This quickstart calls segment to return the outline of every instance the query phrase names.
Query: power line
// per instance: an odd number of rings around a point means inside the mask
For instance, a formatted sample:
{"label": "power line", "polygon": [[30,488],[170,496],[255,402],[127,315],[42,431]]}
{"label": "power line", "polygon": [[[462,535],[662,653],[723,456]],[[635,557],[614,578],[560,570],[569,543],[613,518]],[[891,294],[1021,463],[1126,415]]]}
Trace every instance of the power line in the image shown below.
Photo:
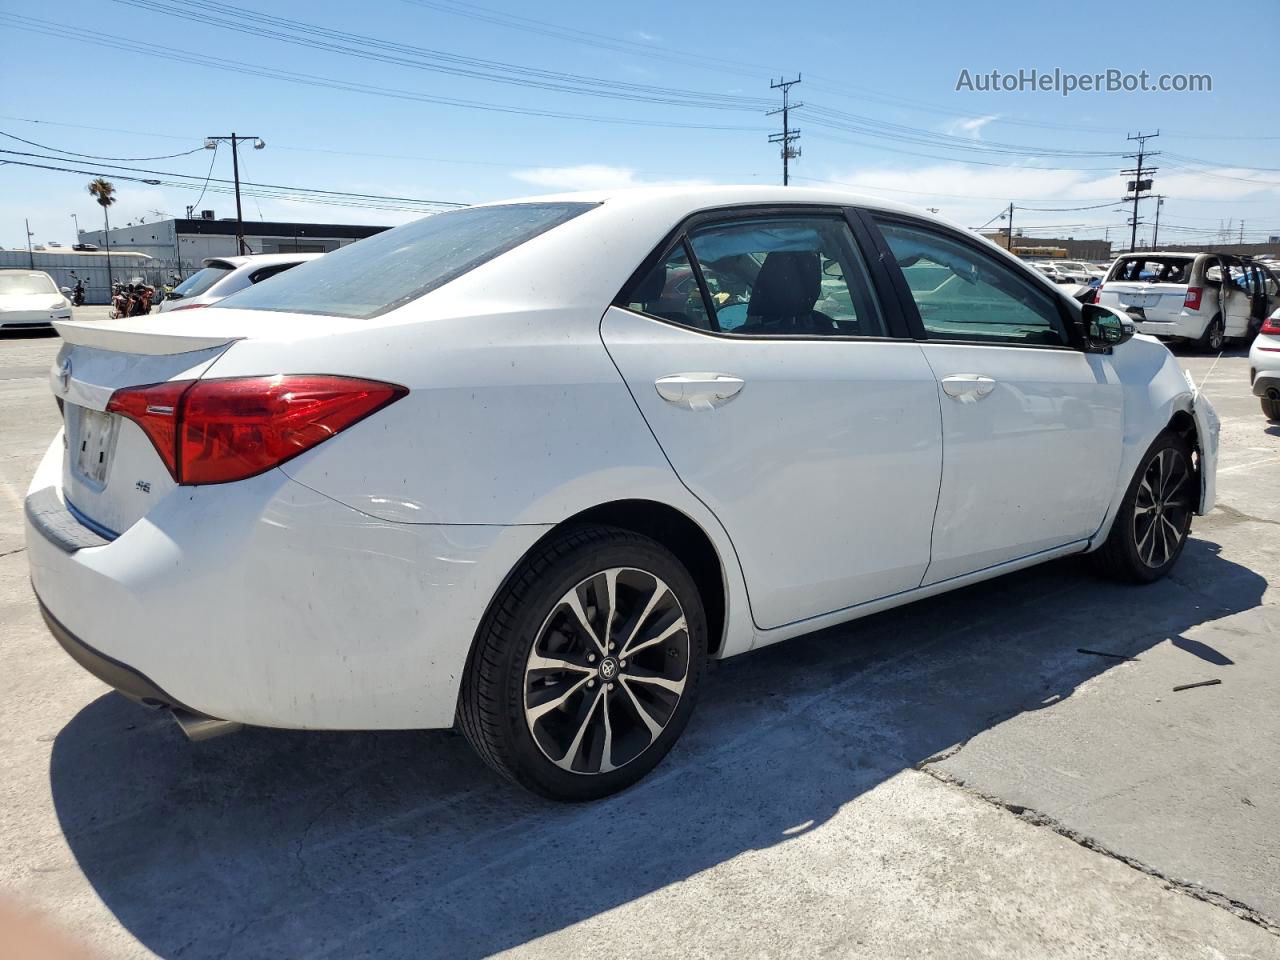
{"label": "power line", "polygon": [[99,160],[142,161],[168,159],[190,155],[201,151],[204,147],[198,147],[174,154],[146,157],[112,157],[78,153],[57,148],[31,141],[0,130],[1,135],[28,145],[74,157]]}
{"label": "power line", "polygon": [[[157,47],[147,51],[145,56],[245,75],[256,76],[310,86],[405,100],[517,115],[636,126],[693,129],[708,131],[761,131],[761,127],[724,124],[711,124],[583,114],[430,95],[419,92],[284,70],[170,47]],[[0,21],[7,20],[19,29],[56,38],[112,49],[115,53],[136,47],[135,38],[99,33],[89,35],[76,26],[0,12]]]}

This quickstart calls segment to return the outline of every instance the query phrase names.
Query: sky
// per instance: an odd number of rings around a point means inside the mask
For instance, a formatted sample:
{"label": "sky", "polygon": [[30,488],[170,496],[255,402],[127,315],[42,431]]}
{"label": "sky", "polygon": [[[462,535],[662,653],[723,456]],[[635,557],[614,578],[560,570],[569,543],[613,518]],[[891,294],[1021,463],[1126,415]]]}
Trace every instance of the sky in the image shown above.
{"label": "sky", "polygon": [[[780,183],[779,147],[767,141],[782,119],[764,113],[782,102],[770,80],[804,78],[792,91],[802,156],[791,164],[794,185],[845,185],[865,193],[930,208],[965,226],[1004,226],[1000,212],[1014,203],[1014,226],[1029,235],[1127,238],[1124,168],[1134,132],[1161,132],[1151,141],[1163,243],[1280,235],[1280,127],[1275,118],[1273,47],[1257,40],[1280,29],[1280,3],[1240,0],[1222,17],[1200,3],[1167,2],[1135,13],[1087,0],[1062,7],[1008,3],[726,2],[624,4],[439,0],[377,0],[348,4],[269,0],[0,0],[0,195],[0,247],[25,247],[25,217],[35,242],[74,242],[73,213],[84,230],[101,227],[102,214],[85,187],[99,173],[116,183],[112,226],[184,213],[187,204],[234,216],[230,151],[203,149],[205,137],[233,133],[263,138],[265,149],[240,148],[242,180],[277,186],[246,188],[244,218],[397,225],[439,208],[423,201],[470,203],[556,191],[657,183]],[[1209,75],[1211,92],[1006,92],[956,88],[961,77],[1034,70]],[[1149,237],[1156,201],[1144,201],[1139,236]]]}

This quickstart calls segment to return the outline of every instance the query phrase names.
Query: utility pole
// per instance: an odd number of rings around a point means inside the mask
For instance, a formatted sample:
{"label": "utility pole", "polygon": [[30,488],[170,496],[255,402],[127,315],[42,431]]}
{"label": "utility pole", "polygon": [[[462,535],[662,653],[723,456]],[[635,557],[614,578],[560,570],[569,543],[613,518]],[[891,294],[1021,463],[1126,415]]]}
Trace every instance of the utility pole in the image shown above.
{"label": "utility pole", "polygon": [[242,255],[248,251],[243,234],[242,208],[238,164],[238,145],[241,141],[252,140],[254,149],[261,150],[266,146],[265,141],[257,137],[240,136],[233,131],[230,135],[206,137],[205,142],[206,149],[215,149],[219,141],[230,142],[233,160],[233,172],[236,206],[236,232],[237,254]]}
{"label": "utility pole", "polygon": [[1239,231],[1239,243],[1243,244],[1244,242],[1245,221],[1242,219],[1240,224]]}
{"label": "utility pole", "polygon": [[1014,254],[1013,241],[1013,226],[1014,204],[1011,202],[1009,206],[1007,217],[1008,218],[1007,229],[1007,249],[1010,254]]}
{"label": "utility pole", "polygon": [[792,145],[800,139],[800,130],[791,128],[789,124],[789,110],[803,108],[803,103],[790,103],[789,96],[790,88],[801,82],[802,76],[797,73],[797,79],[788,82],[782,78],[770,84],[771,89],[780,89],[782,93],[782,108],[766,112],[768,116],[781,114],[783,129],[781,133],[770,135],[767,142],[780,144],[781,155],[783,166],[783,186],[789,185],[789,161],[802,155],[800,149]]}
{"label": "utility pole", "polygon": [[1157,205],[1154,225],[1152,239],[1152,248],[1153,252],[1159,250],[1158,243],[1158,233],[1160,216],[1160,212],[1165,199],[1164,195],[1156,195]]}
{"label": "utility pole", "polygon": [[1122,175],[1133,175],[1135,179],[1129,182],[1129,189],[1133,195],[1124,199],[1132,201],[1131,232],[1130,253],[1136,249],[1136,232],[1139,221],[1138,216],[1138,204],[1143,194],[1152,190],[1153,178],[1144,179],[1144,174],[1153,174],[1157,168],[1144,166],[1144,160],[1150,156],[1159,155],[1155,152],[1146,152],[1145,147],[1145,140],[1159,136],[1159,129],[1153,134],[1143,134],[1129,135],[1126,139],[1138,142],[1139,146],[1136,154],[1125,156],[1136,160],[1136,168],[1121,171]]}
{"label": "utility pole", "polygon": [[24,217],[24,225],[26,230],[29,259],[29,266],[31,270],[35,269],[34,259],[31,242],[32,233],[29,228],[29,220]]}

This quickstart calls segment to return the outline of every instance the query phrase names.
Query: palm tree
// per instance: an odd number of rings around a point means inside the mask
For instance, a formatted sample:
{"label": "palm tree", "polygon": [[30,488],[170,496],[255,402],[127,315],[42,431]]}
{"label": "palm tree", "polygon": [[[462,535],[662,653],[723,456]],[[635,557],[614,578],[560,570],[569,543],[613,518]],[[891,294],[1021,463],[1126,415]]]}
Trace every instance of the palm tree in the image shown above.
{"label": "palm tree", "polygon": [[109,222],[108,209],[115,201],[115,187],[111,182],[102,177],[98,177],[89,182],[88,191],[103,209],[104,213],[104,241],[106,252],[108,277],[107,282],[107,294],[109,303],[112,295],[112,274],[109,239]]}

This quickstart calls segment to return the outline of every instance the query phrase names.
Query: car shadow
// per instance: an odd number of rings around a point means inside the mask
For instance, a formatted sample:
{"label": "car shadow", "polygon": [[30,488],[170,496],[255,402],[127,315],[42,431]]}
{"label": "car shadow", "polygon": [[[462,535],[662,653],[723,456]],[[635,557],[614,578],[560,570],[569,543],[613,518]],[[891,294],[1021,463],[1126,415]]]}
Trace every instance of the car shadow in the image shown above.
{"label": "car shadow", "polygon": [[13,340],[48,339],[59,336],[56,330],[50,327],[42,328],[0,328],[0,341]]}
{"label": "car shadow", "polygon": [[169,719],[110,693],[88,704],[55,738],[50,774],[56,811],[68,844],[100,899],[131,934],[159,956],[485,956],[572,925],[747,853],[778,845],[818,827],[862,794],[1012,716],[1055,704],[1120,660],[1079,651],[1083,648],[1141,660],[1142,652],[1201,623],[1257,606],[1267,583],[1260,575],[1220,557],[1215,542],[1191,539],[1174,578],[1141,588],[1098,580],[1083,559],[1060,561],[713,665],[691,726],[670,757],[638,787],[595,805],[559,805],[535,799],[492,775],[454,732],[317,733],[258,730],[188,745]]}

